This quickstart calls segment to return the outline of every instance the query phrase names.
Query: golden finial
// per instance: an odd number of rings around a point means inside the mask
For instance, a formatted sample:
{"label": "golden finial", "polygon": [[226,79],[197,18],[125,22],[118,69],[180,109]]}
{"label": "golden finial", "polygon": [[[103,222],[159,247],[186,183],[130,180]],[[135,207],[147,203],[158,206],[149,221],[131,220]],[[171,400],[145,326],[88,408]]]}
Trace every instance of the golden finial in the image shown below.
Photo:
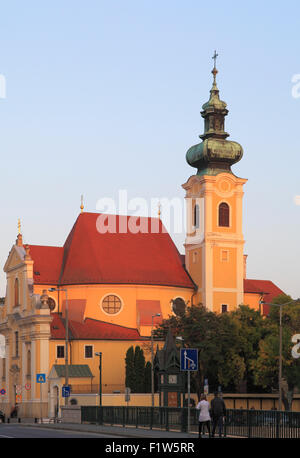
{"label": "golden finial", "polygon": [[81,213],[83,213],[84,208],[83,199],[83,195],[81,195],[81,203],[80,210],[81,208]]}
{"label": "golden finial", "polygon": [[19,218],[18,221],[18,233],[16,243],[16,245],[21,247],[22,245],[23,247],[23,241],[21,231],[21,222]]}
{"label": "golden finial", "polygon": [[158,206],[158,217],[160,220],[161,210],[161,205],[159,201]]}
{"label": "golden finial", "polygon": [[216,76],[218,72],[218,71],[216,67],[216,60],[218,56],[217,52],[216,51],[215,49],[214,56],[212,58],[214,61],[214,67],[212,71],[213,77],[214,75],[214,85],[216,85]]}

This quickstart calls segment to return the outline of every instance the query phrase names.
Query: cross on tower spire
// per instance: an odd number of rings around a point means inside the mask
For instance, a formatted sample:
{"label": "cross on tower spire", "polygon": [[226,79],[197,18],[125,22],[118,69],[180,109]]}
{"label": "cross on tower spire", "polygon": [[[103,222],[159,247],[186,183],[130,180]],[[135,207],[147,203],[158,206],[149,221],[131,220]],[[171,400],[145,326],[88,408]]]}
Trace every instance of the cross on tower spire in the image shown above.
{"label": "cross on tower spire", "polygon": [[218,56],[217,52],[216,51],[215,49],[214,56],[212,58],[214,61],[214,68],[216,68],[216,60]]}
{"label": "cross on tower spire", "polygon": [[216,68],[216,60],[218,56],[217,51],[216,53],[216,49],[212,58],[214,61],[214,67],[212,71],[213,77],[214,75],[214,80],[213,84],[216,85],[216,76],[218,72],[218,70]]}

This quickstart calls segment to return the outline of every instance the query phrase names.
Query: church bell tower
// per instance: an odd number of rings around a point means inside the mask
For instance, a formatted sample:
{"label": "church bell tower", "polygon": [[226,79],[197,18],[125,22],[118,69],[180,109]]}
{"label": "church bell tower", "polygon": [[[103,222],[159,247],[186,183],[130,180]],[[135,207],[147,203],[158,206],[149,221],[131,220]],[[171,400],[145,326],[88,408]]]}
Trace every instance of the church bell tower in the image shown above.
{"label": "church bell tower", "polygon": [[235,176],[230,167],[242,158],[243,150],[240,144],[227,140],[228,134],[225,130],[225,117],[228,113],[226,102],[219,99],[219,92],[216,81],[217,70],[216,65],[216,52],[214,56],[213,81],[209,101],[203,105],[201,115],[204,119],[204,133],[200,136],[202,142],[193,146],[187,151],[186,158],[188,164],[197,169],[196,174],[190,177],[186,183],[182,185],[186,192],[187,224],[187,231],[185,245],[185,259],[187,270],[198,287],[195,303],[202,303],[207,309],[218,313],[233,310],[239,305],[243,303],[243,254],[244,240],[242,230],[242,210],[243,186],[247,180]]}

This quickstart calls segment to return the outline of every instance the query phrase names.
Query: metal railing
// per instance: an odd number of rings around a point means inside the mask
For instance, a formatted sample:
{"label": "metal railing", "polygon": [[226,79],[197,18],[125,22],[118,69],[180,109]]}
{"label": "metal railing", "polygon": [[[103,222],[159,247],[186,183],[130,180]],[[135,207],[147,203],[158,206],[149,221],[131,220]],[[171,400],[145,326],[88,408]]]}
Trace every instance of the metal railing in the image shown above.
{"label": "metal railing", "polygon": [[269,410],[227,410],[225,426],[227,435],[251,438],[300,438],[300,412],[292,412]]}
{"label": "metal railing", "polygon": [[[170,431],[177,431],[186,432],[188,420],[188,408],[156,407],[107,406],[81,406],[81,419],[82,423],[92,423],[110,425],[129,426],[137,428],[146,428]],[[300,412],[266,411],[258,410],[228,409],[225,418],[223,430],[225,436],[229,437],[262,438],[300,438]],[[190,432],[198,434],[198,418],[199,412],[194,408],[190,410]]]}

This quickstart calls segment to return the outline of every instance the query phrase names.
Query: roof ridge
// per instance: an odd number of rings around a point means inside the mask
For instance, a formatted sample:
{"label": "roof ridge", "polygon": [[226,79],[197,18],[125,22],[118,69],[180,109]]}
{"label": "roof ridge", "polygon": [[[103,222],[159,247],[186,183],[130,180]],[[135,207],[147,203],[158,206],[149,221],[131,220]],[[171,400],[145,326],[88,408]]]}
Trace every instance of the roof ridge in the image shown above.
{"label": "roof ridge", "polygon": [[63,246],[51,245],[44,245],[30,244],[29,242],[28,246],[31,247],[38,247],[53,248],[63,249]]}

